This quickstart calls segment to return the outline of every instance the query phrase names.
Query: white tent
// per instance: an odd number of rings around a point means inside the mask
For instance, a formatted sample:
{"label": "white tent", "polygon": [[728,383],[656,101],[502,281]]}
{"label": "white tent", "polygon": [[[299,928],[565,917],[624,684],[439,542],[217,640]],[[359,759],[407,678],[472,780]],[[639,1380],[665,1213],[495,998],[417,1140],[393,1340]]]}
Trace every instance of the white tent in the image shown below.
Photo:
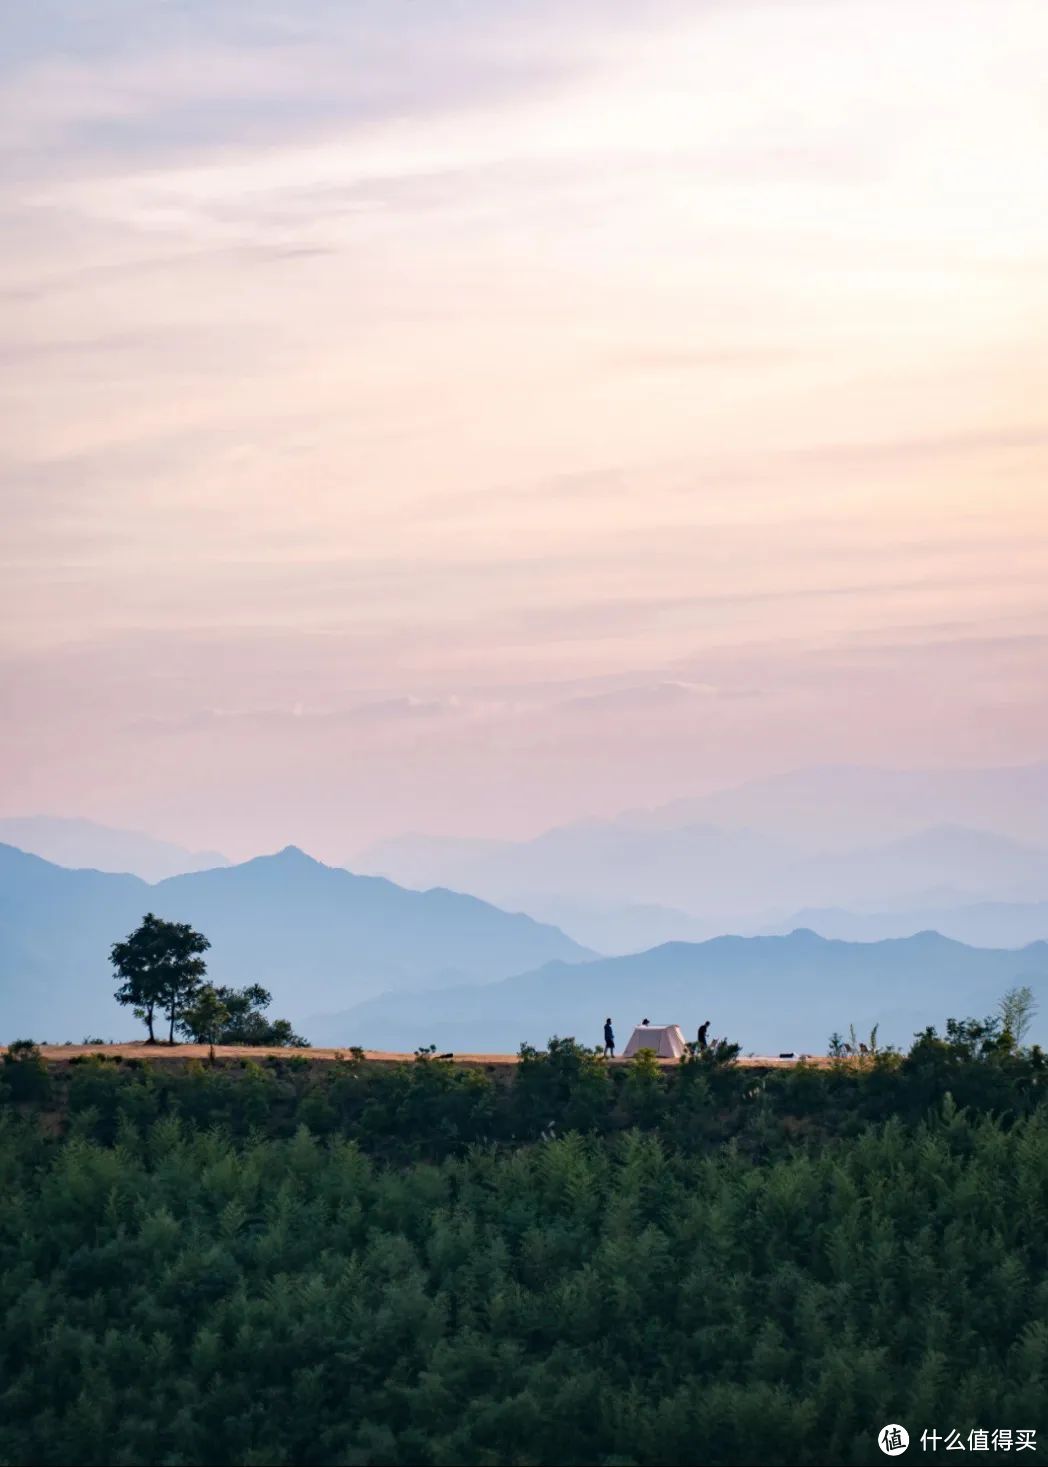
{"label": "white tent", "polygon": [[623,1057],[632,1057],[643,1049],[653,1050],[657,1058],[678,1059],[685,1053],[686,1045],[679,1025],[649,1025],[640,1025],[635,1028],[623,1053]]}

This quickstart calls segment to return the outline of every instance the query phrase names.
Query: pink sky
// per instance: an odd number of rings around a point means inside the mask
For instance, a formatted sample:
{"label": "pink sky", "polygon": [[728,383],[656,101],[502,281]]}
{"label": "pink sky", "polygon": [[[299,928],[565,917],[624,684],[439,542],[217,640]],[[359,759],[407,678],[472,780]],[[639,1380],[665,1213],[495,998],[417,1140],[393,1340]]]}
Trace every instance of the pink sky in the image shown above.
{"label": "pink sky", "polygon": [[3,464],[1,814],[76,814],[242,855],[293,840],[332,860],[399,830],[514,835],[824,759],[900,765],[1020,762],[1048,753],[1048,175],[1048,9],[1038,0],[703,4],[361,5],[99,3],[89,27],[70,0],[65,27],[20,14],[0,90]]}

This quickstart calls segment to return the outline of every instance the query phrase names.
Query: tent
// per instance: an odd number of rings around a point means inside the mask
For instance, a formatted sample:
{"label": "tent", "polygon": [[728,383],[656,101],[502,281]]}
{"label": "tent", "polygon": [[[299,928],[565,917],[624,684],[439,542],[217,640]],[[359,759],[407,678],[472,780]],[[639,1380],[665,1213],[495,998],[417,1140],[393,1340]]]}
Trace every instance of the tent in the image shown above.
{"label": "tent", "polygon": [[685,1041],[679,1025],[654,1025],[648,1024],[635,1027],[622,1056],[630,1058],[643,1049],[652,1049],[658,1058],[679,1059],[686,1051]]}

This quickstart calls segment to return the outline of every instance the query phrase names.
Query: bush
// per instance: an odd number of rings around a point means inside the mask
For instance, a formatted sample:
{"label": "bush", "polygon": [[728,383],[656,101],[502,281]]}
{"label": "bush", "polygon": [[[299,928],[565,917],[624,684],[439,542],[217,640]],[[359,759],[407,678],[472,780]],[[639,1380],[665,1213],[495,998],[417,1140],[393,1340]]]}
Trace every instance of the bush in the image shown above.
{"label": "bush", "polygon": [[51,1094],[51,1083],[49,1074],[39,1046],[32,1039],[20,1039],[12,1042],[3,1055],[3,1077],[10,1099],[16,1102],[34,1101],[39,1102],[47,1100]]}

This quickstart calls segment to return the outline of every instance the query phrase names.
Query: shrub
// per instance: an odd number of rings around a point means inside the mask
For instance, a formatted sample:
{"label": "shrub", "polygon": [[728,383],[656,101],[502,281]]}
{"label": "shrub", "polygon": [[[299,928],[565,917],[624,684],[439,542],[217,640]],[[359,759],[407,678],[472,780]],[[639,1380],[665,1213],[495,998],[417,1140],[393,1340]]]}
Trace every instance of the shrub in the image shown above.
{"label": "shrub", "polygon": [[11,1099],[17,1102],[47,1100],[51,1093],[51,1080],[39,1046],[32,1039],[19,1039],[12,1042],[3,1055],[3,1077]]}

